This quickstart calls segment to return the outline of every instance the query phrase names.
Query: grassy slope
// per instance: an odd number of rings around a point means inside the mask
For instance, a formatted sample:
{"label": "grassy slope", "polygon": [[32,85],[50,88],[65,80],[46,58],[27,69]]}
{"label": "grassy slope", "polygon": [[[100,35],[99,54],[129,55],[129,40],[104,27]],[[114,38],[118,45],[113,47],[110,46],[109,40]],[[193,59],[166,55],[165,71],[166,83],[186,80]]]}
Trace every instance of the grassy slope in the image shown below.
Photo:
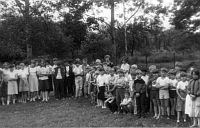
{"label": "grassy slope", "polygon": [[[39,103],[41,102],[33,103],[21,104],[6,106],[0,106],[0,127],[73,127],[71,126],[80,127],[101,127],[117,126],[128,127],[144,127],[142,126],[151,127],[172,127],[176,126],[176,120],[155,120],[151,118],[143,119],[138,119],[132,115],[128,114],[129,115],[115,115],[110,113],[109,110],[105,109],[96,108],[89,103],[87,99],[81,99],[76,101],[71,100],[59,101],[52,100],[48,103]],[[189,124],[185,124],[185,126],[189,126]]]}

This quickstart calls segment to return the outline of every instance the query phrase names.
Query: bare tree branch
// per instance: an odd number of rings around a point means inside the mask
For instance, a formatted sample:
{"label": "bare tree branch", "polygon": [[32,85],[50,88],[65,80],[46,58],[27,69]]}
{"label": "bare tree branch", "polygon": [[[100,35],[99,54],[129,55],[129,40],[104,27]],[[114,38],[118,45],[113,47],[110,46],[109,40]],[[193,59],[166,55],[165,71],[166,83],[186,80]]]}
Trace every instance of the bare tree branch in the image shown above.
{"label": "bare tree branch", "polygon": [[137,9],[128,19],[127,21],[126,19],[126,21],[122,27],[126,26],[124,25],[127,24],[130,19],[137,14],[137,13],[142,5],[142,2]]}
{"label": "bare tree branch", "polygon": [[24,15],[24,11],[21,6],[22,4],[19,0],[15,0],[16,3],[22,14]]}

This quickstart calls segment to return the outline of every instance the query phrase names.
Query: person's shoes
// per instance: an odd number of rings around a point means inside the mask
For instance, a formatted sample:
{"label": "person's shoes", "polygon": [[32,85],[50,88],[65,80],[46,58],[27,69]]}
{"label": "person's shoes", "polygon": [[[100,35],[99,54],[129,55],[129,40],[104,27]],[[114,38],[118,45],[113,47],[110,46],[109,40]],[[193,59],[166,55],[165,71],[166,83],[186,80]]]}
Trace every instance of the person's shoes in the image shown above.
{"label": "person's shoes", "polygon": [[106,107],[104,106],[102,106],[102,109],[106,109]]}
{"label": "person's shoes", "polygon": [[192,124],[194,125],[190,126],[190,128],[197,127],[199,126],[197,125]]}
{"label": "person's shoes", "polygon": [[160,119],[160,116],[157,116],[156,118],[157,120]]}
{"label": "person's shoes", "polygon": [[115,115],[119,113],[115,112],[112,114],[116,114]]}

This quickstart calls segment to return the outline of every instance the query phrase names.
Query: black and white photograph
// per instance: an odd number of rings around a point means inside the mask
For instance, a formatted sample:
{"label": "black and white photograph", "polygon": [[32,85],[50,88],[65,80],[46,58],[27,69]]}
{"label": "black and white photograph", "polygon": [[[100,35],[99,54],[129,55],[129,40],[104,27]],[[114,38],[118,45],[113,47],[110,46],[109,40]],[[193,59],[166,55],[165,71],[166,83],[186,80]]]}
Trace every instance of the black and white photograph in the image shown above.
{"label": "black and white photograph", "polygon": [[31,127],[35,128],[44,127],[119,127],[200,127],[200,0],[0,0],[0,128],[6,128]]}

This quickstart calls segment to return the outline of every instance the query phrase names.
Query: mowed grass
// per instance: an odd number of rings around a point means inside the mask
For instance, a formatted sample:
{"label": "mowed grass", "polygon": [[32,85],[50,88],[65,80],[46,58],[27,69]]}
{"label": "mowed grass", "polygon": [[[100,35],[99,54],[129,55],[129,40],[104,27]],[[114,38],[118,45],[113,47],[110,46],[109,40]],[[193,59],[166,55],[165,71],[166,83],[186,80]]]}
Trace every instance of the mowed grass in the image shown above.
{"label": "mowed grass", "polygon": [[[150,115],[147,119],[139,119],[135,116],[131,115],[132,114],[122,115],[123,114],[117,115],[111,114],[109,110],[105,109],[97,108],[90,104],[90,102],[86,99],[83,98],[78,100],[69,99],[61,101],[57,101],[52,99],[47,103],[38,102],[32,103],[23,104],[19,104],[7,106],[0,106],[0,127],[176,127],[176,120],[169,120],[165,119],[157,120],[153,119]],[[187,123],[182,126],[188,127],[190,123]]]}

